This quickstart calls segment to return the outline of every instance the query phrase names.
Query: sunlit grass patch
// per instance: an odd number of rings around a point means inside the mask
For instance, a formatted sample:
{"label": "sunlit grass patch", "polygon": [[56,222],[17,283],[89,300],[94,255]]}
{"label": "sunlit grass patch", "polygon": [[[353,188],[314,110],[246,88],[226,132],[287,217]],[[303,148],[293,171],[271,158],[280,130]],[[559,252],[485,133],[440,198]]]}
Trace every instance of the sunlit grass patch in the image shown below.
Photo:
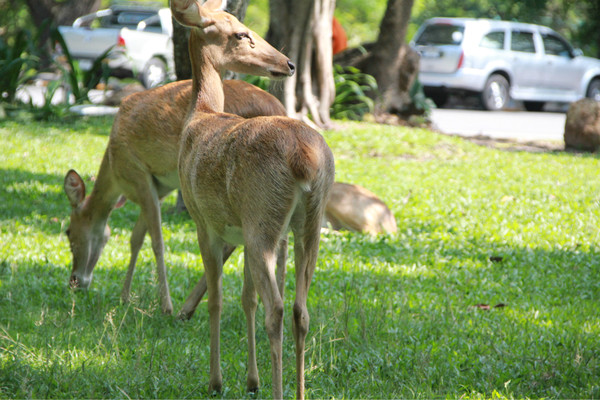
{"label": "sunlit grass patch", "polygon": [[[306,352],[307,398],[362,398],[600,398],[600,269],[600,188],[598,156],[557,152],[539,153],[511,152],[481,147],[467,141],[421,129],[345,122],[338,130],[323,133],[336,158],[336,180],[365,186],[389,204],[398,224],[398,234],[373,237],[347,232],[323,232],[320,255],[308,300],[311,322]],[[0,397],[13,398],[191,398],[208,397],[208,323],[206,305],[202,303],[191,321],[185,323],[160,313],[154,258],[148,238],[139,256],[130,304],[120,304],[120,292],[129,259],[129,235],[140,210],[131,202],[113,212],[109,223],[113,233],[95,270],[93,283],[89,291],[74,292],[68,289],[71,258],[65,234],[70,207],[61,187],[67,169],[76,168],[90,191],[110,132],[111,119],[90,119],[68,124],[3,122],[0,126],[0,311]],[[245,398],[246,324],[240,301],[244,253],[236,249],[224,269],[224,305],[222,323],[223,398]],[[193,222],[185,215],[170,213],[176,199],[172,194],[163,205],[163,227],[170,286],[176,311],[203,273]],[[290,314],[295,287],[291,245],[286,298],[284,357],[284,395],[293,397],[295,377]],[[259,397],[270,397],[270,360],[263,313],[259,307],[257,337],[262,388]]]}

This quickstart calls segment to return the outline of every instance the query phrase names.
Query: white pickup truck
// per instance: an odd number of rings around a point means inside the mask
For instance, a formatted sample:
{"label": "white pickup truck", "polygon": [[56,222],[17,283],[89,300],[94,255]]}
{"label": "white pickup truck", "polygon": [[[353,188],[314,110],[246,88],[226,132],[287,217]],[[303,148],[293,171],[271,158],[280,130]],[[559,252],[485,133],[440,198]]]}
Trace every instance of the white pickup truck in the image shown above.
{"label": "white pickup truck", "polygon": [[70,26],[62,26],[58,28],[65,41],[71,56],[79,62],[80,67],[84,70],[90,69],[94,60],[108,49],[113,48],[108,57],[108,64],[115,75],[136,77],[148,88],[156,86],[174,77],[174,70],[172,35],[173,29],[170,9],[131,5],[116,5],[79,18]]}

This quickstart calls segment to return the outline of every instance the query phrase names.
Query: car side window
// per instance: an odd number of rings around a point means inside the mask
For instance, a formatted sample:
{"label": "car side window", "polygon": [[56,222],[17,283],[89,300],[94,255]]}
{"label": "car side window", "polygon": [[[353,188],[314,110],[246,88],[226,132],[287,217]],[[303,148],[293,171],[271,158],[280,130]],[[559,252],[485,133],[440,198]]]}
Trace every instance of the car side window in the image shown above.
{"label": "car side window", "polygon": [[511,50],[521,52],[531,53],[535,53],[535,46],[532,32],[512,31],[511,38]]}
{"label": "car side window", "polygon": [[504,31],[497,31],[495,32],[491,32],[485,35],[482,39],[479,45],[480,47],[490,49],[497,49],[499,50],[504,48],[504,41],[505,35]]}
{"label": "car side window", "polygon": [[564,57],[569,58],[571,57],[571,48],[560,38],[554,35],[548,34],[543,34],[542,39],[546,55],[552,55]]}

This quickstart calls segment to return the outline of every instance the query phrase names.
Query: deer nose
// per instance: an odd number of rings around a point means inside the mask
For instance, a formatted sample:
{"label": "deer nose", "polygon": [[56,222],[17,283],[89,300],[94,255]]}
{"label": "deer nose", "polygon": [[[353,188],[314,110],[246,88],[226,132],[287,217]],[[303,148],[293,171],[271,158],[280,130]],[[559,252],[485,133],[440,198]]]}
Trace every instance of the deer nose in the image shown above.
{"label": "deer nose", "polygon": [[290,70],[290,76],[294,74],[296,68],[294,64],[289,60],[288,61],[287,60],[288,66]]}

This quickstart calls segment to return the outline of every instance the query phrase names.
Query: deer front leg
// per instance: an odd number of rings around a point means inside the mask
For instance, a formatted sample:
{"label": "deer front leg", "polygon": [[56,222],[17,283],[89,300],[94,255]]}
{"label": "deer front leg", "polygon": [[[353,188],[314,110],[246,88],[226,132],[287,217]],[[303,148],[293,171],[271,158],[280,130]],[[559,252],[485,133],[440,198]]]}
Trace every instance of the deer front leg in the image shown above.
{"label": "deer front leg", "polygon": [[146,194],[139,192],[140,196],[141,215],[140,218],[144,218],[149,233],[152,241],[152,247],[156,261],[162,310],[164,314],[172,314],[173,308],[169,290],[166,267],[164,259],[164,246],[161,227],[160,203],[157,194],[154,190],[150,190]]}
{"label": "deer front leg", "polygon": [[218,244],[219,240],[214,237],[214,241],[196,220],[199,246],[204,265],[208,296],[208,306],[210,329],[210,368],[209,391],[221,392],[222,388],[222,377],[220,365],[220,321],[222,306],[222,280],[223,252],[224,246]]}
{"label": "deer front leg", "polygon": [[248,350],[248,366],[247,391],[255,393],[258,392],[259,386],[259,377],[256,358],[255,324],[255,315],[257,307],[257,293],[252,279],[251,272],[248,266],[247,254],[245,251],[244,282],[242,292],[242,305],[246,316],[247,324]]}
{"label": "deer front leg", "polygon": [[[198,305],[206,293],[207,289],[206,277],[202,276],[200,280],[196,285],[186,300],[182,308],[178,314],[178,318],[182,320],[189,320],[193,315]],[[235,250],[236,246],[227,245],[223,252],[223,264],[225,263],[233,251]]]}
{"label": "deer front leg", "polygon": [[126,276],[121,295],[121,299],[123,303],[129,303],[132,280],[139,252],[143,244],[146,232],[147,232],[146,224],[144,218],[140,215],[132,231],[130,242],[131,255],[129,265]]}

